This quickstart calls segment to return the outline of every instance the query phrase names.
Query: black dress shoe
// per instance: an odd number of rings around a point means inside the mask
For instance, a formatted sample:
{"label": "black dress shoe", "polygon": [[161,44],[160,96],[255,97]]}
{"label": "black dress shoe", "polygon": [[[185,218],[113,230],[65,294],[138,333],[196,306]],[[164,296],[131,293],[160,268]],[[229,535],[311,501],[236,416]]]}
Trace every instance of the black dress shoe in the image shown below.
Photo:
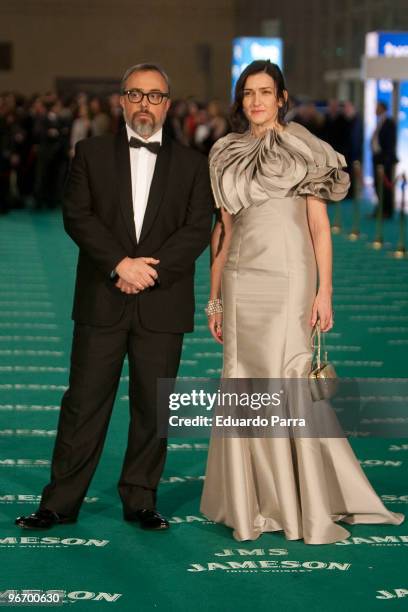
{"label": "black dress shoe", "polygon": [[134,512],[127,513],[123,514],[126,521],[135,522],[139,522],[140,526],[144,529],[149,530],[164,530],[170,527],[169,523],[157,510],[153,509],[141,509]]}
{"label": "black dress shoe", "polygon": [[16,525],[24,529],[49,529],[55,525],[62,524],[75,523],[77,519],[74,517],[70,517],[45,509],[41,509],[28,516],[24,516],[18,517],[15,521]]}

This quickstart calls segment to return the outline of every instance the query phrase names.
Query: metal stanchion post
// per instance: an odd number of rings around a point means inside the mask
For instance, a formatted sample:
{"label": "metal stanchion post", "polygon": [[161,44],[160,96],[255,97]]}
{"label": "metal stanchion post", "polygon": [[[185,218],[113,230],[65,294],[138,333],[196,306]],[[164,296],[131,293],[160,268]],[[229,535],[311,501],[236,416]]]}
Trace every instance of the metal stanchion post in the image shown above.
{"label": "metal stanchion post", "polygon": [[401,179],[402,177],[401,190],[401,206],[399,218],[399,237],[396,249],[393,253],[393,257],[400,259],[406,257],[407,253],[405,244],[406,242],[406,226],[405,203],[405,192],[407,179],[405,173],[403,173]]}
{"label": "metal stanchion post", "polygon": [[359,161],[355,160],[352,167],[353,183],[353,188],[352,192],[353,202],[352,201],[353,208],[352,229],[348,236],[349,240],[354,241],[358,240],[360,236],[360,197],[361,175],[361,165]]}
{"label": "metal stanchion post", "polygon": [[378,165],[376,171],[377,171],[378,191],[378,196],[379,200],[377,209],[376,220],[376,232],[374,240],[372,243],[372,248],[378,250],[382,248],[384,243],[383,232],[383,211],[384,189],[384,169],[383,165]]}
{"label": "metal stanchion post", "polygon": [[342,202],[338,201],[334,203],[335,209],[335,211],[333,223],[331,227],[331,230],[333,234],[340,234],[342,229],[341,207],[341,203]]}

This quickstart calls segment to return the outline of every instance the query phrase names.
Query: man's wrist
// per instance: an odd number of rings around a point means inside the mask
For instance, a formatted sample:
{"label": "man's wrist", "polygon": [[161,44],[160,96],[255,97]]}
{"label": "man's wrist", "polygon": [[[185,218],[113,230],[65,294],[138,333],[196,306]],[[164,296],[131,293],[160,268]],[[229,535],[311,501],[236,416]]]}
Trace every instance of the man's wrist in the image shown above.
{"label": "man's wrist", "polygon": [[112,282],[116,282],[118,280],[119,276],[118,268],[122,262],[130,258],[126,257],[125,257],[117,263],[115,267],[112,270],[110,274],[110,279]]}
{"label": "man's wrist", "polygon": [[116,264],[115,268],[111,271],[110,275],[110,279],[112,280],[116,280],[118,276],[120,276],[119,266],[121,266],[121,264],[128,260],[131,261],[129,257],[126,256],[126,257],[121,260]]}

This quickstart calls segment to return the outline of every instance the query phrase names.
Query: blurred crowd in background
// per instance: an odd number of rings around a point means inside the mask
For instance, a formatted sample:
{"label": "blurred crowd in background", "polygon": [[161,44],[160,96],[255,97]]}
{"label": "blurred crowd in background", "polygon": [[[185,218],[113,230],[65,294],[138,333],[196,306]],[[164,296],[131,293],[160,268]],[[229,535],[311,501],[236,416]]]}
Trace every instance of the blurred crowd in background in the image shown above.
{"label": "blurred crowd in background", "polygon": [[[81,93],[69,100],[52,93],[27,98],[13,93],[0,94],[0,213],[5,213],[14,208],[29,208],[37,210],[58,207],[61,203],[64,184],[76,143],[84,138],[117,132],[123,124],[119,93],[104,98]],[[330,143],[336,150],[345,156],[350,173],[354,162],[362,160],[363,125],[361,117],[350,101],[342,103],[331,99],[327,105],[318,105],[311,101],[299,101],[292,98],[287,119],[299,122],[316,135]],[[178,142],[207,154],[216,140],[231,131],[227,110],[216,99],[205,104],[193,99],[174,100],[165,127]]]}

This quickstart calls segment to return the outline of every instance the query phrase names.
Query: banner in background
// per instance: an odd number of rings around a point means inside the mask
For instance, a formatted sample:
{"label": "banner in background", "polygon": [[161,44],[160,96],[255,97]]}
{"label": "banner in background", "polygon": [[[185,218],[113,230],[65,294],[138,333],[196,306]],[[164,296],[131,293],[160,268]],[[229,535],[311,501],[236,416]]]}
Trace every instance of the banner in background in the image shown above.
{"label": "banner in background", "polygon": [[238,79],[243,70],[253,61],[258,60],[269,60],[278,65],[282,70],[282,54],[283,44],[281,38],[257,37],[242,37],[233,39],[232,74],[232,100],[234,96],[235,85]]}
{"label": "banner in background", "polygon": [[[376,126],[376,117],[375,113],[377,102],[385,102],[388,107],[388,114],[392,116],[394,90],[394,85],[391,80],[384,78],[379,80],[367,79],[365,83],[365,106],[364,119],[365,123],[364,146],[364,171],[365,183],[369,186],[373,186],[373,175],[371,145],[371,138]],[[408,32],[371,32],[366,34],[366,56],[371,57],[383,56],[388,57],[408,57]],[[403,172],[408,173],[408,80],[400,82],[398,107],[397,150],[397,155],[399,162],[396,168],[396,177]],[[397,182],[396,203],[400,202],[400,191]]]}

